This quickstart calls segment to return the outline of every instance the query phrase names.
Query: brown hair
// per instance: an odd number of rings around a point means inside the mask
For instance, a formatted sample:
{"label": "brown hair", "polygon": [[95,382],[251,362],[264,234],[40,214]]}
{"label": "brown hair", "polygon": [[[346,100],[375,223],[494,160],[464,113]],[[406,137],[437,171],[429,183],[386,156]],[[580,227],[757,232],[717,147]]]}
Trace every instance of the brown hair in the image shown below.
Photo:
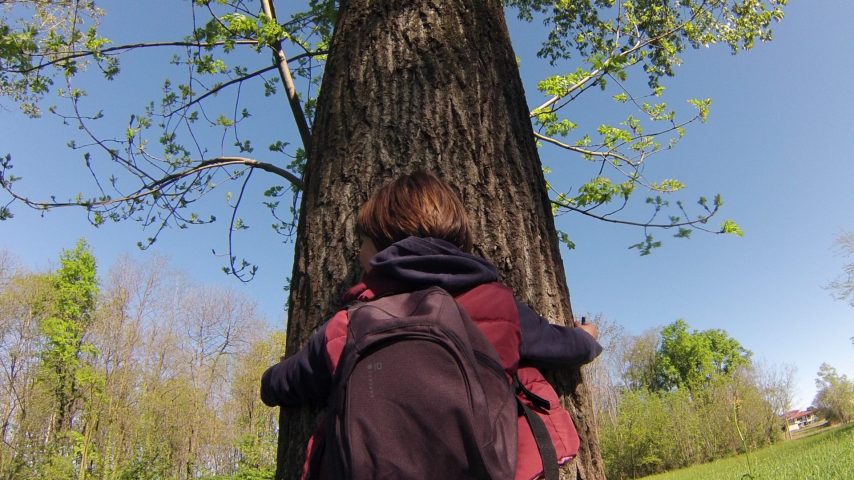
{"label": "brown hair", "polygon": [[378,251],[386,248],[393,243],[409,236],[432,237],[444,240],[454,244],[466,252],[472,248],[472,240],[467,218],[463,204],[454,191],[445,183],[433,175],[422,171],[417,171],[410,174],[402,176],[377,190],[361,207],[358,216],[356,229],[358,233],[371,239]]}

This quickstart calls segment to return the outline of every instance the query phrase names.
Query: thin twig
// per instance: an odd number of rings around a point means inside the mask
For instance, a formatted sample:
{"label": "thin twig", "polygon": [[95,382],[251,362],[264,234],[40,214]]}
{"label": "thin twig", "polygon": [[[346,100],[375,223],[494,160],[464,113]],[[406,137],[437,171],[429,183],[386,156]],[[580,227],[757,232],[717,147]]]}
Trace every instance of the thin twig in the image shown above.
{"label": "thin twig", "polygon": [[234,225],[237,218],[237,213],[247,185],[254,170],[251,166],[242,185],[233,209],[228,235],[229,253],[229,259],[231,271],[231,274],[238,278],[241,282],[246,283],[254,277],[254,273],[247,280],[239,273],[243,271],[244,267],[239,270],[236,269],[233,242]]}
{"label": "thin twig", "polygon": [[556,200],[550,199],[551,203],[560,207],[600,220],[611,223],[649,228],[662,228],[667,229],[676,227],[691,226],[707,232],[712,232],[711,230],[696,226],[705,222],[717,213],[719,207],[715,207],[708,216],[695,220],[691,220],[683,222],[662,224],[653,224],[649,222],[644,223],[632,221],[608,218],[608,216],[598,215],[591,212],[589,210],[576,207],[565,202],[561,202]]}

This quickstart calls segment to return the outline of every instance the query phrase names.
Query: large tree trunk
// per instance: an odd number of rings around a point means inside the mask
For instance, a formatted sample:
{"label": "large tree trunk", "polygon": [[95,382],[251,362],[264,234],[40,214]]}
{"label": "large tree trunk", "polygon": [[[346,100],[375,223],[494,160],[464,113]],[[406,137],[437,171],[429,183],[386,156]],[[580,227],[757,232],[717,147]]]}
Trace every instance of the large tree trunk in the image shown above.
{"label": "large tree trunk", "polygon": [[[400,174],[421,168],[435,173],[458,190],[469,210],[475,235],[475,251],[497,264],[504,281],[539,313],[560,323],[569,322],[572,316],[559,249],[519,73],[499,0],[487,0],[346,0],[342,2],[324,77],[313,131],[312,154],[307,165],[290,298],[288,325],[288,353],[296,352],[315,328],[337,309],[342,291],[358,279],[358,240],[354,231],[356,212],[372,191]],[[577,465],[579,479],[604,479],[588,394],[578,372],[568,372],[559,387],[583,441]],[[296,478],[303,461],[306,439],[316,423],[312,413],[285,411],[280,432],[280,478]],[[574,465],[568,477],[576,478]]]}

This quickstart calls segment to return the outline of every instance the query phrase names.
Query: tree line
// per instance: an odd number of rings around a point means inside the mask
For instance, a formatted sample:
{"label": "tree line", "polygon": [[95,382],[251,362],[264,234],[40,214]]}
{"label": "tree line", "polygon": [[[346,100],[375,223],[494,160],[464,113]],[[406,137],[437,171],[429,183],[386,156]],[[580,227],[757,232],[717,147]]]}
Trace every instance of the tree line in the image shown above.
{"label": "tree line", "polygon": [[639,335],[627,335],[619,325],[602,319],[603,344],[605,350],[601,359],[589,367],[588,374],[594,386],[592,395],[607,478],[612,479],[636,478],[756,449],[782,439],[785,423],[782,415],[790,408],[794,390],[794,366],[773,367],[756,361],[750,352],[722,329],[692,330],[683,319]]}
{"label": "tree line", "polygon": [[0,254],[0,365],[2,372],[0,414],[0,479],[143,479],[227,477],[232,478],[272,478],[275,462],[277,413],[260,402],[257,383],[262,372],[284,350],[284,333],[270,330],[249,298],[229,289],[195,285],[161,259],[142,264],[128,259],[120,260],[98,281],[95,256],[82,240],[74,248],[61,252],[58,268],[49,272],[30,272],[19,267],[10,254]]}
{"label": "tree line", "polygon": [[[199,478],[270,479],[275,471],[277,412],[262,405],[258,395],[258,378],[284,349],[285,333],[272,330],[258,314],[252,300],[231,290],[194,284],[160,258],[144,263],[122,258],[99,278],[93,253],[83,240],[60,254],[57,269],[36,273],[22,268],[9,253],[0,252],[0,396],[0,479],[132,479]],[[605,352],[587,371],[608,479],[635,478],[754,449],[781,440],[785,425],[782,415],[792,404],[795,368],[761,365],[739,342],[720,329],[693,331],[683,319],[640,335],[629,335],[615,323],[598,317]],[[854,421],[854,382],[825,363],[818,373],[816,406],[823,417],[839,423]]]}
{"label": "tree line", "polygon": [[854,421],[854,380],[843,374],[838,373],[836,368],[826,363],[821,364],[816,381],[817,393],[814,403],[819,415],[833,423],[849,423]]}

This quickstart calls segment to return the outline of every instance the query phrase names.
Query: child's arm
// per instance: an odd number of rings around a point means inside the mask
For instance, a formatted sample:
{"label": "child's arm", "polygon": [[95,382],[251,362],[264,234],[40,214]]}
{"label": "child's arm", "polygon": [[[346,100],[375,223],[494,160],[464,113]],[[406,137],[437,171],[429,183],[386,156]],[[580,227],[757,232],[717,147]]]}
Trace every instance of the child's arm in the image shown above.
{"label": "child's arm", "polygon": [[307,344],[295,354],[282,360],[277,364],[267,369],[262,376],[261,383],[261,399],[267,406],[298,406],[303,404],[321,402],[326,400],[331,385],[332,377],[325,353],[326,344],[325,339],[326,323],[320,329],[311,336]]}
{"label": "child's arm", "polygon": [[579,366],[588,363],[597,357],[603,349],[592,335],[595,331],[591,332],[581,326],[574,328],[550,324],[547,320],[537,314],[529,306],[517,301],[517,307],[519,312],[521,333],[521,363],[553,368]]}

